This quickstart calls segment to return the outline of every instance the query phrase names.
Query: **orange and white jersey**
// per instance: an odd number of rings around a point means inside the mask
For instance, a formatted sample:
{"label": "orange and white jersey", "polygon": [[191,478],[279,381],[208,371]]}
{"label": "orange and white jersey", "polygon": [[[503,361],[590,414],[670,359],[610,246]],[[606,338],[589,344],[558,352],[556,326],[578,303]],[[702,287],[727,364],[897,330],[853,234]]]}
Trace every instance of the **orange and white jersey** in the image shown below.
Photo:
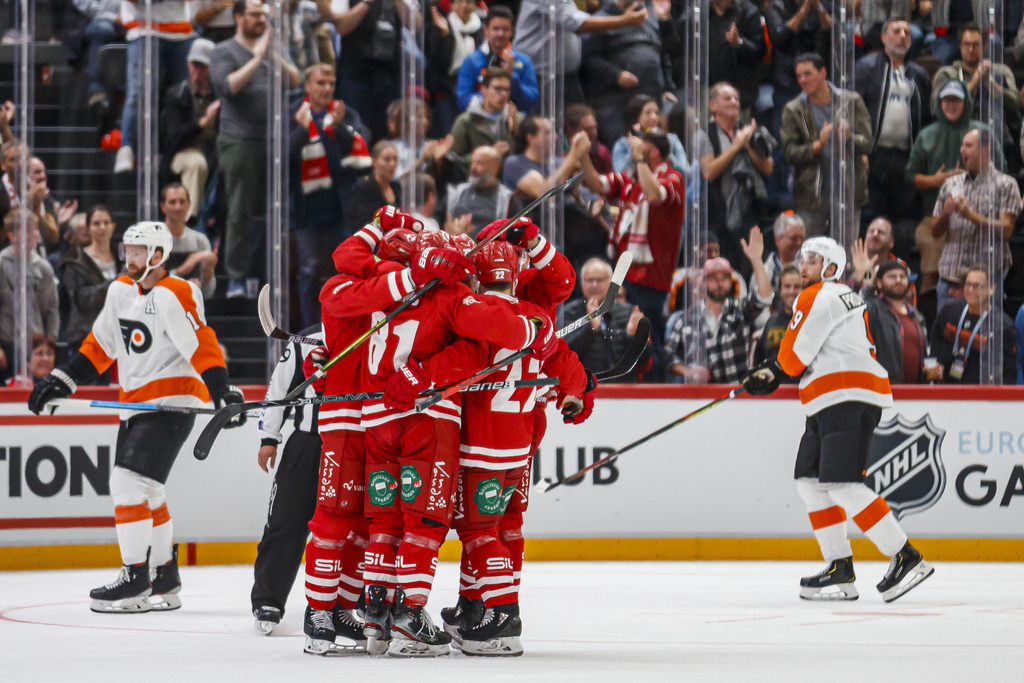
{"label": "orange and white jersey", "polygon": [[187,0],[153,0],[151,7],[151,24],[147,24],[147,12],[144,1],[136,0],[120,0],[120,18],[127,31],[126,39],[130,41],[150,33],[166,40],[183,40],[193,35],[191,2]]}
{"label": "orange and white jersey", "polygon": [[163,277],[152,289],[145,292],[127,276],[123,275],[111,283],[102,309],[80,350],[101,373],[117,360],[120,386],[119,400],[123,402],[140,402],[199,407],[207,406],[212,398],[200,374],[211,367],[224,367],[225,363],[215,333],[206,323],[201,292],[194,283],[172,276]]}
{"label": "orange and white jersey", "polygon": [[821,282],[804,289],[799,296],[794,307],[794,314],[780,347],[778,355],[778,363],[789,376],[796,376],[806,371],[799,384],[800,397],[808,416],[828,407],[845,401],[858,401],[885,408],[894,405],[887,372],[875,358],[875,349],[867,324],[867,310],[863,299],[844,284]]}

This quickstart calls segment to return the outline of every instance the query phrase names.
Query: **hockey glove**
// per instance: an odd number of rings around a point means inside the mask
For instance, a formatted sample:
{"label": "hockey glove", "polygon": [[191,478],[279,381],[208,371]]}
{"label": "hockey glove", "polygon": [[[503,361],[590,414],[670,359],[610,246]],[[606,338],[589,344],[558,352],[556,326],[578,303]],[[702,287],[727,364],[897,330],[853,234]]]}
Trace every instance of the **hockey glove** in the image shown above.
{"label": "hockey glove", "polygon": [[[524,216],[516,220],[499,238],[521,247],[528,248],[528,243],[539,236],[539,227],[528,218]],[[507,219],[501,219],[490,223],[480,230],[476,238],[477,242],[482,242],[499,229],[506,223]]]}
{"label": "hockey glove", "polygon": [[423,223],[409,214],[398,211],[396,207],[388,205],[381,208],[376,211],[373,218],[373,222],[380,225],[382,231],[385,233],[395,228],[402,228],[409,229],[418,233],[423,229]]}
{"label": "hockey glove", "polygon": [[63,370],[56,367],[50,374],[36,384],[32,390],[28,402],[28,408],[35,414],[39,415],[48,401],[59,398],[67,398],[77,389],[77,385],[71,377]]}
{"label": "hockey glove", "polygon": [[383,401],[386,408],[404,411],[412,409],[415,405],[416,398],[431,385],[431,379],[429,373],[414,360],[410,360],[389,378],[384,393]]}
{"label": "hockey glove", "polygon": [[[303,362],[303,371],[304,375],[307,379],[313,375],[329,360],[329,350],[324,346],[319,346],[312,349]],[[326,375],[315,381],[312,385],[316,394],[323,394],[326,382]]]}
{"label": "hockey glove", "polygon": [[[214,397],[214,403],[216,408],[220,408],[226,405],[243,403],[245,399],[241,389],[235,385],[226,385],[225,389],[221,392],[219,396]],[[245,424],[247,420],[247,415],[246,411],[242,411],[235,417],[225,425],[224,429],[229,429],[239,427]]]}
{"label": "hockey glove", "polygon": [[558,404],[565,424],[580,424],[588,419],[593,412],[594,402],[594,395],[598,383],[594,374],[590,370],[585,370],[587,381],[583,394],[579,398],[558,392]]}
{"label": "hockey glove", "polygon": [[772,394],[779,386],[783,378],[787,376],[776,361],[766,361],[752,371],[743,381],[743,386],[746,392],[753,396],[760,396]]}
{"label": "hockey glove", "polygon": [[458,249],[443,247],[428,247],[414,255],[410,263],[411,277],[417,286],[422,286],[436,278],[441,280],[444,285],[450,285],[460,281],[468,274],[476,272],[472,262]]}
{"label": "hockey glove", "polygon": [[542,360],[546,360],[554,354],[557,349],[558,339],[555,328],[548,316],[533,316],[529,319],[535,326],[536,332],[536,336],[533,342],[530,346],[533,350],[533,355]]}

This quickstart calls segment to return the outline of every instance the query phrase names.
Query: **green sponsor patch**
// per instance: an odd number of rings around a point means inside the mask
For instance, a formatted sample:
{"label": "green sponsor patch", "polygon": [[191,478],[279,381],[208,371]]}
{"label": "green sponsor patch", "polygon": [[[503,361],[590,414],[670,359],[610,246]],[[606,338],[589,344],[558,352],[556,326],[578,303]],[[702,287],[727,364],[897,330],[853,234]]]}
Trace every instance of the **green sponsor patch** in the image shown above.
{"label": "green sponsor patch", "polygon": [[403,501],[409,503],[415,501],[421,490],[423,484],[422,479],[415,466],[411,465],[403,465],[400,472],[401,480],[401,497]]}
{"label": "green sponsor patch", "polygon": [[398,483],[392,475],[386,470],[375,470],[369,475],[367,489],[370,501],[374,506],[381,507],[388,507],[393,504],[399,487]]}
{"label": "green sponsor patch", "polygon": [[501,484],[498,478],[490,478],[479,482],[474,493],[474,501],[481,515],[497,515],[502,513],[515,487],[508,488],[507,495],[503,492]]}

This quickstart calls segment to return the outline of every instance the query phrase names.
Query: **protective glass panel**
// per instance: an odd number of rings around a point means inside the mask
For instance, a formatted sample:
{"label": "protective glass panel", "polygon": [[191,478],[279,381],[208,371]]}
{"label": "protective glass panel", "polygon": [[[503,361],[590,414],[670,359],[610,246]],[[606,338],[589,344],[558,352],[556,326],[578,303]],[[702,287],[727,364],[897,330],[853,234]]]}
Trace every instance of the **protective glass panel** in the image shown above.
{"label": "protective glass panel", "polygon": [[[545,120],[539,134],[546,138],[542,151],[543,176],[548,180],[540,190],[545,191],[554,185],[564,181],[571,170],[558,174],[567,150],[563,147],[561,134],[564,130],[566,47],[566,40],[579,40],[575,35],[567,35],[565,23],[568,15],[576,8],[573,4],[556,0],[545,5],[527,4],[527,9],[541,12],[541,34],[545,37],[539,58],[534,64],[540,90],[540,101],[537,114]],[[539,225],[543,234],[560,250],[564,250],[564,217],[567,197],[560,192],[542,205],[539,216]],[[550,125],[550,135],[545,132]]]}
{"label": "protective glass panel", "polygon": [[804,216],[808,235],[829,235],[846,248],[848,252],[860,233],[860,210],[865,198],[857,194],[866,195],[866,165],[871,143],[870,118],[860,120],[851,95],[854,91],[855,47],[854,35],[855,23],[852,3],[836,1],[833,10],[831,63],[829,67],[829,81],[834,88],[831,103],[824,106],[825,116],[830,119],[819,127],[819,134],[828,126],[832,127],[822,153],[821,178],[817,189],[821,202],[820,210]]}
{"label": "protective glass panel", "polygon": [[426,93],[425,72],[426,59],[424,50],[425,32],[421,7],[415,0],[402,3],[401,105],[397,113],[398,123],[396,136],[402,152],[399,156],[398,179],[401,185],[401,204],[404,211],[413,212],[423,205],[423,183],[419,174],[423,167],[422,157],[429,123],[430,110],[421,94]]}

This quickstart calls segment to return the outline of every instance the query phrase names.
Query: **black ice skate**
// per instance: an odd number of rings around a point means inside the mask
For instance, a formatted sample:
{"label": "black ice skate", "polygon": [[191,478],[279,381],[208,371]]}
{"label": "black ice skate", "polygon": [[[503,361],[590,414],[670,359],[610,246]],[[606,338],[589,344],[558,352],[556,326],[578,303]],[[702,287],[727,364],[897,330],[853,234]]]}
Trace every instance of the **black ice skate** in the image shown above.
{"label": "black ice skate", "polygon": [[518,603],[496,606],[486,610],[482,620],[474,629],[461,629],[462,642],[461,649],[464,654],[474,656],[507,657],[523,655],[523,648],[519,637],[522,631]]}
{"label": "black ice skate", "polygon": [[152,593],[148,561],[139,564],[123,566],[118,577],[113,583],[94,589],[89,593],[92,599],[91,610],[98,613],[132,613],[147,612],[152,609],[147,597]]}
{"label": "black ice skate", "polygon": [[392,639],[388,649],[388,655],[395,657],[434,657],[448,655],[450,651],[451,636],[435,626],[423,606],[405,604],[403,590],[397,589],[395,596],[395,603],[392,612]]}
{"label": "black ice skate", "polygon": [[857,600],[859,595],[854,585],[855,577],[852,560],[852,556],[832,561],[826,569],[815,575],[801,579],[800,598],[808,600]]}
{"label": "black ice skate", "polygon": [[462,639],[460,629],[469,630],[479,625],[483,618],[485,609],[483,601],[479,599],[470,599],[460,594],[456,606],[441,609],[441,614],[445,632],[452,636],[453,646],[457,647],[461,645]]}
{"label": "black ice skate", "polygon": [[920,553],[908,541],[903,547],[891,560],[888,568],[883,578],[876,586],[885,602],[891,602],[897,599],[931,576],[934,572],[934,568],[925,562]]}
{"label": "black ice skate", "polygon": [[[357,649],[354,645],[335,642],[336,636],[332,610],[315,610],[307,605],[305,613],[303,629],[306,637],[303,649],[305,653],[321,656],[331,656],[355,652]],[[362,651],[362,647],[357,650]]]}
{"label": "black ice skate", "polygon": [[278,608],[270,606],[262,606],[253,609],[253,615],[255,619],[255,627],[258,632],[265,635],[271,635],[275,627],[280,623],[281,617],[281,612]]}
{"label": "black ice skate", "polygon": [[178,555],[178,544],[174,544],[172,550],[172,557],[171,561],[163,565],[151,569],[152,592],[149,601],[152,610],[159,611],[167,611],[181,608],[181,601],[178,595],[181,585],[177,559]]}
{"label": "black ice skate", "polygon": [[387,602],[387,587],[382,584],[371,584],[364,590],[365,596],[363,609],[364,617],[363,633],[366,638],[366,652],[373,656],[381,656],[387,652],[391,635],[390,606]]}
{"label": "black ice skate", "polygon": [[363,632],[364,624],[360,618],[355,614],[355,610],[350,610],[343,608],[340,604],[335,606],[332,615],[336,635],[335,642],[338,643],[338,638],[342,638],[347,641],[351,641],[352,645],[361,650],[365,650],[367,639]]}

